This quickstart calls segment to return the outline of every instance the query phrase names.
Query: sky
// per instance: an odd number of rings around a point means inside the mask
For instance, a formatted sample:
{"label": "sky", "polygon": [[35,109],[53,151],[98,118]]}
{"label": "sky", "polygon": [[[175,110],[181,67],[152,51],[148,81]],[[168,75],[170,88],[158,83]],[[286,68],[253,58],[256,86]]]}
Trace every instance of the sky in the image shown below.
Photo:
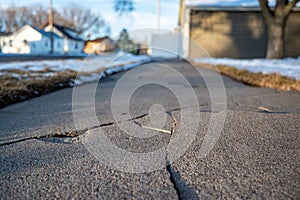
{"label": "sky", "polygon": [[[131,13],[125,16],[120,17],[117,13],[114,12],[113,5],[114,0],[53,0],[53,7],[58,9],[71,3],[73,3],[83,7],[91,10],[94,14],[101,15],[110,26],[111,28],[111,35],[113,36],[118,35],[123,28],[125,28],[129,30],[133,30],[145,28],[157,28],[156,0],[134,0],[135,4],[135,10]],[[179,4],[180,0],[161,0],[161,28],[170,30],[174,30],[178,25],[178,20]],[[0,7],[6,7],[14,4],[15,6],[32,5],[42,4],[47,8],[49,0],[0,0]]]}

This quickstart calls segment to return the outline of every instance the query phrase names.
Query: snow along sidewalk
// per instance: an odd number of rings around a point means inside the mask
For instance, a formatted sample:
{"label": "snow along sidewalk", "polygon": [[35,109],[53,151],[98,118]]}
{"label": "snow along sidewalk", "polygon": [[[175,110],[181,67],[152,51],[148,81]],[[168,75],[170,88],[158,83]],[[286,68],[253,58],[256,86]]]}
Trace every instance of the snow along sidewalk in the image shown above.
{"label": "snow along sidewalk", "polygon": [[285,58],[281,60],[275,59],[242,59],[220,58],[199,58],[193,59],[194,62],[199,63],[204,63],[218,65],[226,65],[240,69],[245,69],[251,72],[258,73],[256,72],[261,72],[264,74],[278,73],[281,75],[289,77],[293,79],[300,80],[300,57],[296,58]]}
{"label": "snow along sidewalk", "polygon": [[[117,53],[100,56],[90,56],[83,60],[81,59],[55,60],[32,61],[18,62],[0,63],[0,76],[7,75],[20,79],[29,79],[32,77],[46,77],[57,76],[59,72],[67,72],[69,71],[84,72],[89,75],[79,75],[76,80],[74,84],[81,84],[97,80],[99,75],[99,71],[105,70],[107,74],[115,73],[120,71],[127,70],[131,68],[142,64],[146,62],[150,62],[151,58],[148,56],[137,56],[130,53],[120,51]],[[22,72],[30,72],[28,76],[28,73],[23,74]],[[100,76],[104,76],[103,74]]]}

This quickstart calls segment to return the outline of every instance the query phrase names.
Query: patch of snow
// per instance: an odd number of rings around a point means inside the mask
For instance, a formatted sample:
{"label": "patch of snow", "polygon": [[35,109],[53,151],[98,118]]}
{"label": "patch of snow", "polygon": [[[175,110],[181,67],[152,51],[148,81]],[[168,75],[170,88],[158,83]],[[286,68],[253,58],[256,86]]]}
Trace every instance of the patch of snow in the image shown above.
{"label": "patch of snow", "polygon": [[[259,2],[256,0],[187,0],[185,4],[189,6],[206,6],[225,7],[229,7],[227,6],[234,7],[246,6],[255,7],[259,7]],[[274,6],[275,4],[275,0],[270,0],[269,3],[270,6]]]}
{"label": "patch of snow", "polygon": [[[13,74],[8,72],[5,72],[5,70],[10,70],[31,71],[30,76],[39,76],[48,77],[57,75],[56,71],[57,72],[66,72],[71,70],[81,72],[87,72],[91,74],[87,76],[79,76],[75,81],[74,85],[80,85],[84,83],[94,81],[99,79],[99,74],[94,73],[100,69],[105,69],[105,73],[101,73],[100,77],[107,75],[121,71],[126,70],[152,60],[149,56],[139,56],[124,52],[120,51],[116,53],[98,56],[90,56],[83,60],[79,59],[64,59],[52,60],[32,61],[14,62],[0,63],[0,73]],[[20,78],[21,75],[16,74]],[[47,71],[51,70],[52,72]]]}
{"label": "patch of snow", "polygon": [[55,76],[58,74],[56,73],[51,72],[47,72],[45,73],[30,73],[30,76],[37,76],[48,77]]}
{"label": "patch of snow", "polygon": [[138,56],[120,51],[120,52],[114,54],[101,56],[94,56],[88,57],[84,60],[76,59],[54,60],[31,61],[15,62],[0,63],[0,70],[10,70],[15,69],[25,71],[38,71],[42,70],[49,69],[53,71],[64,71],[69,70],[89,72],[97,70],[101,68],[104,68],[117,66],[130,64],[136,62],[143,61],[147,61],[151,59],[147,56]]}
{"label": "patch of snow", "polygon": [[75,85],[81,85],[85,83],[92,82],[98,80],[99,80],[99,75],[97,74],[92,74],[88,76],[81,76],[77,77],[77,78],[74,82]]}
{"label": "patch of snow", "polygon": [[286,58],[281,60],[277,59],[242,59],[220,58],[198,58],[193,60],[194,62],[201,63],[205,63],[219,65],[226,65],[234,67],[240,69],[246,69],[250,71],[255,73],[258,72],[262,72],[263,74],[278,73],[284,76],[287,76],[294,79],[299,80],[300,80],[300,57],[296,58]]}
{"label": "patch of snow", "polygon": [[16,78],[20,80],[21,80],[21,78],[20,74],[13,73],[9,75],[12,75],[10,76]]}

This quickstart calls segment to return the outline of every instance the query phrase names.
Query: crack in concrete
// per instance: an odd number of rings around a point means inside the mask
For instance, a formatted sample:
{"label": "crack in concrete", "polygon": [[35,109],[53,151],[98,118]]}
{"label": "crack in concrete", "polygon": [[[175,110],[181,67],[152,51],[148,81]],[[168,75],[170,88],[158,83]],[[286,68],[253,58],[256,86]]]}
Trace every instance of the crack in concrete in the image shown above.
{"label": "crack in concrete", "polygon": [[119,123],[131,121],[133,121],[137,119],[140,119],[149,115],[148,114],[147,112],[146,114],[144,114],[137,116],[133,118],[128,119],[123,121],[117,121],[105,123],[97,125],[87,128],[81,130],[79,131],[84,133],[82,134],[80,135],[82,135],[86,132],[90,130],[92,130],[98,128],[109,126],[115,125]]}
{"label": "crack in concrete", "polygon": [[[60,138],[74,138],[85,134],[87,131],[92,130],[98,128],[115,125],[126,121],[132,121],[143,127],[143,126],[134,120],[139,119],[149,115],[150,114],[146,113],[123,121],[111,122],[104,123],[80,130],[72,131],[68,131],[64,132],[59,129],[58,128],[54,134],[41,135],[28,137],[10,141],[2,143],[0,143],[0,146],[4,146],[17,143],[22,142],[29,140],[38,139]],[[144,125],[144,128],[156,129],[157,131],[168,133],[168,134],[173,135],[175,127],[178,123],[175,118],[172,114],[172,112],[190,108],[202,106],[209,105],[209,103],[204,103],[204,104],[189,106],[178,108],[171,109],[165,112],[172,118],[173,124],[170,131],[166,130],[158,130],[156,128],[150,127],[145,127]]]}
{"label": "crack in concrete", "polygon": [[[22,142],[29,140],[38,139],[60,138],[74,138],[85,134],[87,131],[92,130],[98,128],[115,125],[119,123],[125,122],[128,121],[133,121],[141,126],[143,126],[134,120],[136,120],[150,115],[147,113],[122,121],[113,122],[109,122],[97,125],[80,130],[70,131],[66,131],[64,132],[59,129],[56,129],[54,134],[41,135],[28,137],[10,141],[0,143],[0,146],[4,146],[17,143]],[[209,103],[205,103],[205,104],[190,106],[179,108],[175,108],[165,112],[170,116],[173,121],[173,123],[172,127],[170,131],[166,130],[162,131],[171,135],[174,133],[175,126],[178,124],[176,120],[172,114],[171,115],[172,112],[181,110],[189,108],[201,106],[206,105]],[[156,129],[152,127],[151,127],[151,129]],[[162,130],[158,130],[156,131],[160,131]]]}
{"label": "crack in concrete", "polygon": [[171,181],[176,192],[179,200],[189,199],[193,199],[198,200],[199,198],[194,188],[190,187],[184,180],[181,176],[180,173],[175,170],[171,163],[167,160],[166,167],[167,171],[170,175],[170,181]]}
{"label": "crack in concrete", "polygon": [[187,185],[186,183],[181,176],[179,172],[176,172],[176,171],[172,165],[172,163],[170,162],[168,150],[167,148],[170,143],[175,132],[175,129],[179,124],[176,119],[172,113],[172,111],[167,111],[167,113],[171,118],[173,122],[171,130],[171,135],[169,139],[168,145],[165,148],[166,155],[165,158],[166,165],[166,169],[169,174],[171,183],[172,183],[177,195],[179,200],[186,199],[199,199],[197,194],[194,189]]}
{"label": "crack in concrete", "polygon": [[176,119],[173,115],[172,112],[174,111],[168,111],[167,114],[171,117],[172,121],[172,125],[171,129],[170,133],[171,131],[171,135],[173,135],[175,130],[175,128],[178,124],[177,120]]}
{"label": "crack in concrete", "polygon": [[[56,129],[56,132],[53,134],[41,135],[28,137],[2,143],[0,143],[0,146],[4,146],[17,143],[22,142],[29,140],[38,139],[60,138],[74,138],[84,134],[89,130],[90,130],[102,127],[114,125],[118,123],[124,122],[125,121],[121,121],[117,122],[110,122],[101,124],[81,130],[75,131],[64,132],[59,129]],[[133,118],[125,120],[126,121],[130,121],[142,118],[148,115],[149,114],[144,114]]]}
{"label": "crack in concrete", "polygon": [[163,129],[159,128],[152,127],[143,125],[140,123],[134,120],[133,120],[135,124],[136,124],[142,128],[148,129],[164,133],[171,135],[173,135],[174,131],[176,125],[178,124],[176,119],[172,114],[173,111],[178,110],[182,110],[177,108],[175,109],[174,109],[170,111],[166,111],[165,113],[169,115],[172,120],[172,126],[170,131],[168,130]]}
{"label": "crack in concrete", "polygon": [[[166,112],[172,120],[172,125],[171,130],[167,132],[170,136],[168,144],[165,148],[166,155],[165,157],[166,165],[166,169],[170,176],[170,180],[176,192],[179,199],[184,199],[188,198],[197,199],[197,195],[195,195],[195,191],[189,187],[181,177],[179,172],[176,172],[171,163],[169,158],[169,154],[167,148],[175,132],[175,129],[179,124],[174,116],[172,112],[193,107],[196,106],[191,106],[189,107],[172,109]],[[150,128],[157,131],[163,132],[168,130],[157,129],[152,127],[148,127],[144,126],[134,120],[140,119],[149,115],[150,114],[146,113],[133,118],[122,121],[114,122],[110,122],[97,125],[92,127],[77,131],[64,132],[59,129],[53,134],[34,136],[17,140],[7,142],[0,144],[0,146],[4,146],[17,143],[35,139],[64,138],[74,138],[84,134],[89,130],[107,126],[110,126],[127,121],[132,121],[137,124],[144,128]],[[188,195],[185,193],[188,192]],[[192,196],[189,195],[192,194]]]}
{"label": "crack in concrete", "polygon": [[173,185],[174,188],[178,197],[178,199],[182,200],[180,199],[182,199],[181,196],[180,189],[177,181],[175,177],[175,173],[176,173],[173,167],[170,163],[168,164],[169,163],[165,163],[167,164],[166,166],[167,172],[168,172],[170,176],[170,180]]}
{"label": "crack in concrete", "polygon": [[22,142],[29,140],[36,139],[43,139],[48,138],[46,139],[53,138],[60,138],[75,137],[79,136],[79,132],[75,131],[66,132],[58,131],[53,134],[41,135],[29,137],[16,140],[10,141],[3,143],[0,144],[0,146],[4,146],[17,143]]}
{"label": "crack in concrete", "polygon": [[[172,111],[167,111],[167,113],[171,118],[173,122],[172,124],[171,131],[171,136],[170,136],[168,144],[165,148],[166,155],[165,157],[166,165],[166,169],[169,174],[171,183],[172,183],[177,195],[180,200],[181,198],[180,189],[177,181],[175,177],[175,171],[170,161],[168,152],[167,148],[170,143],[171,140],[175,130],[175,128],[177,125],[178,124],[176,118],[172,115]],[[175,111],[174,108],[173,111]]]}

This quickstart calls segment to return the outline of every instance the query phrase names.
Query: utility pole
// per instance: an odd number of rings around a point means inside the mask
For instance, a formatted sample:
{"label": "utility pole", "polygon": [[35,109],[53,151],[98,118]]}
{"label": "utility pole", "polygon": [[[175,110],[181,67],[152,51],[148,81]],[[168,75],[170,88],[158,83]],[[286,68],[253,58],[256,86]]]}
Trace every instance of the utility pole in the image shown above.
{"label": "utility pole", "polygon": [[50,35],[50,43],[51,47],[50,52],[52,55],[54,52],[54,41],[53,26],[53,13],[52,4],[52,0],[49,0],[49,19]]}
{"label": "utility pole", "polygon": [[160,4],[160,0],[157,0],[157,29],[159,34],[160,32],[160,20],[161,16],[159,15],[161,15],[160,11],[161,12]]}

